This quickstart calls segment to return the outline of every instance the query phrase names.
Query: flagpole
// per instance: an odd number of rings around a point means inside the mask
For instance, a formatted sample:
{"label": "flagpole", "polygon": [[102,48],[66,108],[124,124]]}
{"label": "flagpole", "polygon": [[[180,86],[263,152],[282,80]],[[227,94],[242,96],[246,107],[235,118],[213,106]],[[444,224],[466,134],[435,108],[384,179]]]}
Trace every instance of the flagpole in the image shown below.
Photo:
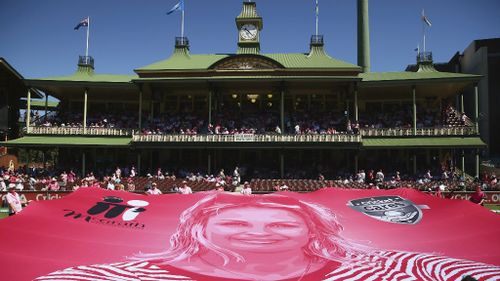
{"label": "flagpole", "polygon": [[426,26],[425,17],[425,13],[423,8],[421,18],[422,22],[422,26],[423,40],[423,52],[425,55],[426,47],[426,41],[425,30],[426,32],[425,24]]}
{"label": "flagpole", "polygon": [[182,9],[181,13],[182,11],[181,18],[181,36],[183,39],[184,35],[184,4],[183,0],[181,0],[182,2]]}
{"label": "flagpole", "polygon": [[319,31],[319,5],[318,0],[316,0],[316,28],[315,32],[316,36],[318,35]]}
{"label": "flagpole", "polygon": [[423,22],[423,52],[425,55],[426,49],[426,40],[425,29],[426,31],[425,26],[425,22]]}
{"label": "flagpole", "polygon": [[89,42],[89,38],[90,22],[90,17],[86,18],[88,19],[87,31],[86,44],[86,62],[88,65],[88,56]]}

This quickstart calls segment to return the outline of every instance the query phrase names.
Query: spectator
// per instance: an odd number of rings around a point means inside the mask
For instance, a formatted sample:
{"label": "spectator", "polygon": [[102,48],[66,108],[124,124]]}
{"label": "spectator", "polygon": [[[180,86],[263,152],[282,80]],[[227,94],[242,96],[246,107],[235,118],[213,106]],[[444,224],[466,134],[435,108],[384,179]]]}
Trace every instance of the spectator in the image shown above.
{"label": "spectator", "polygon": [[223,187],[218,183],[216,183],[215,187],[216,191],[220,192],[224,192],[225,191]]}
{"label": "spectator", "polygon": [[384,172],[383,174],[382,169],[381,169],[376,173],[376,177],[375,180],[377,184],[379,184],[383,182],[385,177]]}
{"label": "spectator", "polygon": [[470,201],[476,204],[483,206],[486,199],[486,195],[485,194],[481,189],[480,185],[477,185],[476,190],[471,196]]}
{"label": "spectator", "polygon": [[249,183],[247,182],[249,181],[245,181],[243,187],[242,191],[241,189],[241,194],[246,195],[250,195],[252,194],[252,190]]}
{"label": "spectator", "polygon": [[146,191],[146,194],[151,195],[161,195],[162,193],[160,189],[158,189],[157,184],[153,182],[152,184],[152,188]]}
{"label": "spectator", "polygon": [[7,189],[7,185],[6,185],[4,180],[3,177],[0,177],[0,191],[6,191]]}
{"label": "spectator", "polygon": [[50,182],[47,186],[47,189],[50,191],[59,191],[60,187],[59,183],[58,183],[56,178],[52,178]]}
{"label": "spectator", "polygon": [[288,191],[289,189],[289,187],[285,184],[287,183],[282,182],[282,184],[279,189],[282,191]]}
{"label": "spectator", "polygon": [[129,178],[127,181],[127,191],[132,192],[135,190],[135,185],[132,178]]}
{"label": "spectator", "polygon": [[187,181],[183,180],[185,181],[182,181],[182,185],[179,189],[179,193],[184,194],[191,194],[193,193],[191,187],[190,188],[187,184]]}
{"label": "spectator", "polygon": [[15,215],[22,211],[22,205],[21,200],[19,195],[16,191],[14,187],[10,187],[9,190],[8,194],[6,196],[6,200],[8,204],[9,210],[9,216]]}

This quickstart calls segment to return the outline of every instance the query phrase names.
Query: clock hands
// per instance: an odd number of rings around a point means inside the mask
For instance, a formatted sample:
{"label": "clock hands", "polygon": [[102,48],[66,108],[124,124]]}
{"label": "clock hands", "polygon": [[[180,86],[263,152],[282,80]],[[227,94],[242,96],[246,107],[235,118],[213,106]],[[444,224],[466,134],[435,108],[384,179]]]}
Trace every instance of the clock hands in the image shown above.
{"label": "clock hands", "polygon": [[253,36],[253,34],[245,27],[243,27],[243,29],[248,35]]}

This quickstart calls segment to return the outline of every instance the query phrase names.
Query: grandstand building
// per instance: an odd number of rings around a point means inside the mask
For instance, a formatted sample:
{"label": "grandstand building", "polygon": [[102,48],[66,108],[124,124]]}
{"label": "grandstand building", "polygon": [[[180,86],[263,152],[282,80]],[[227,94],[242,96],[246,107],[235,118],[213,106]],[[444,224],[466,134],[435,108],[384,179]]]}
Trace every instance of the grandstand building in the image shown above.
{"label": "grandstand building", "polygon": [[[310,175],[323,174],[332,177],[339,173],[353,173],[360,169],[383,169],[413,175],[433,167],[455,168],[479,176],[479,152],[486,146],[479,136],[478,83],[483,76],[439,71],[434,68],[431,52],[419,53],[414,71],[390,72],[370,72],[370,63],[367,0],[359,0],[358,5],[358,65],[338,60],[325,52],[323,35],[312,35],[308,53],[281,53],[267,54],[260,51],[260,33],[264,26],[255,2],[244,2],[240,14],[236,17],[237,47],[235,54],[191,54],[187,37],[175,37],[175,49],[169,58],[134,69],[135,75],[117,75],[99,74],[94,68],[93,57],[80,56],[76,73],[67,76],[21,79],[27,100],[26,108],[29,113],[33,108],[32,99],[41,91],[60,100],[57,110],[33,120],[27,115],[23,137],[5,142],[6,146],[35,150],[58,148],[59,165],[79,169],[83,176],[87,171],[118,165],[134,165],[141,174],[151,173],[158,167],[181,168],[210,174],[224,168],[245,167],[247,176],[283,178],[297,176],[295,171],[304,170]],[[465,107],[471,107],[470,114],[462,114]]]}

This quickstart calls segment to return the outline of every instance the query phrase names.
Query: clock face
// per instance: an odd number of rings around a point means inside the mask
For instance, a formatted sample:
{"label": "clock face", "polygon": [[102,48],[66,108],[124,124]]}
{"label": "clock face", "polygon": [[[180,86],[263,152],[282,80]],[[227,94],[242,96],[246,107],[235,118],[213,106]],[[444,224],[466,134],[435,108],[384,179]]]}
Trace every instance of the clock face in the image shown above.
{"label": "clock face", "polygon": [[240,37],[245,40],[252,40],[256,38],[257,37],[257,33],[258,31],[255,25],[250,24],[246,24],[242,26],[240,30]]}

